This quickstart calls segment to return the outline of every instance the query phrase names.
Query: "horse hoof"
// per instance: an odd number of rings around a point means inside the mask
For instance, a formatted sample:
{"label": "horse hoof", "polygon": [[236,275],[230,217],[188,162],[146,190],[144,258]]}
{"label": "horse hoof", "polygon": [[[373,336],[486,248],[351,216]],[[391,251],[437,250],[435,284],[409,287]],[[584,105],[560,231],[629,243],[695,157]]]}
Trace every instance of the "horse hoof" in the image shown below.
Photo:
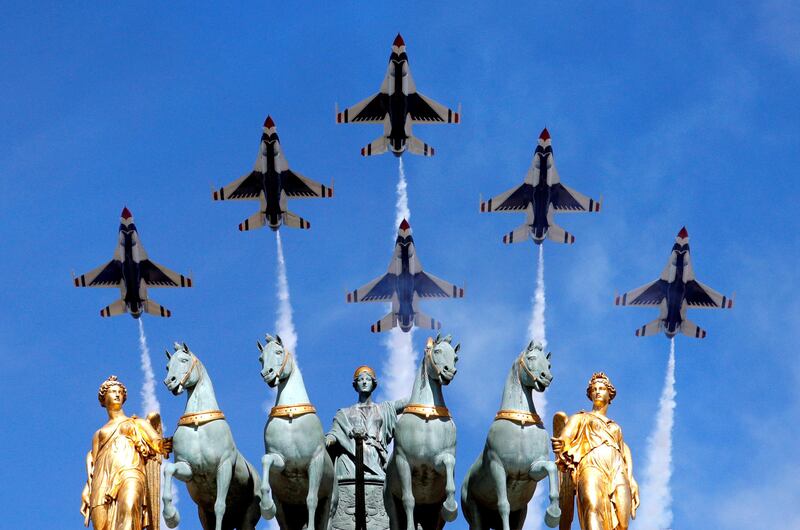
{"label": "horse hoof", "polygon": [[259,504],[260,509],[262,517],[267,520],[273,519],[276,513],[276,506],[270,497],[269,501],[262,500]]}
{"label": "horse hoof", "polygon": [[174,508],[171,510],[167,510],[165,509],[163,514],[165,523],[168,528],[175,528],[179,525],[180,519],[179,513]]}
{"label": "horse hoof", "polygon": [[454,521],[457,517],[458,513],[458,509],[456,504],[454,500],[451,499],[444,502],[441,512],[443,518],[446,522],[450,522]]}
{"label": "horse hoof", "polygon": [[545,523],[548,527],[553,528],[557,527],[560,521],[561,513],[560,507],[554,504],[548,507],[545,513]]}

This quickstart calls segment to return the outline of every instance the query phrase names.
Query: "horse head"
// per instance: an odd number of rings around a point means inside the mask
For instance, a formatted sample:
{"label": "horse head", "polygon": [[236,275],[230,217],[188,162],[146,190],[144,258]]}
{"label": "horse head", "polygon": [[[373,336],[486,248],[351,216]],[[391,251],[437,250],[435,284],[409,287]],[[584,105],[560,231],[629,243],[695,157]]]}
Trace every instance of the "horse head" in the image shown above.
{"label": "horse head", "polygon": [[260,351],[259,360],[261,364],[261,375],[266,384],[271,387],[274,387],[287,379],[291,375],[294,365],[291,352],[285,349],[280,336],[273,337],[267,333],[266,338],[266,345],[262,345],[258,340],[257,345]]}
{"label": "horse head", "polygon": [[551,365],[550,361],[551,353],[544,353],[544,348],[542,344],[532,340],[525,349],[520,354],[517,360],[519,367],[519,378],[520,382],[524,387],[531,388],[539,392],[543,392],[548,387],[552,381],[553,377],[550,369]]}
{"label": "horse head", "polygon": [[180,344],[175,342],[173,347],[174,353],[170,354],[166,349],[165,352],[168,359],[167,370],[167,376],[164,381],[165,386],[174,396],[182,393],[185,389],[192,388],[199,382],[201,375],[201,370],[196,369],[200,363],[199,359],[193,354],[185,343]]}
{"label": "horse head", "polygon": [[448,335],[444,337],[438,336],[434,339],[429,337],[425,349],[425,355],[423,361],[427,375],[431,379],[438,380],[440,384],[446,385],[450,383],[457,373],[456,364],[458,360],[458,352],[460,348],[460,344],[452,346],[452,337]]}

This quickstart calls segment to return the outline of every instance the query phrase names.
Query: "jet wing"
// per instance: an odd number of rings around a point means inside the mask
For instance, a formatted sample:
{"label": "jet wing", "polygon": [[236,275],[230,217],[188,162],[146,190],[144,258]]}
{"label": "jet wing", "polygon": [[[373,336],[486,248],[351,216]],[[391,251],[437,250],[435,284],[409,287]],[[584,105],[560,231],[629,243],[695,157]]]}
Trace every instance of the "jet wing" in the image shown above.
{"label": "jet wing", "polygon": [[425,272],[419,272],[414,275],[414,292],[421,298],[460,298],[464,296],[464,289],[456,286],[446,281]]}
{"label": "jet wing", "polygon": [[688,307],[695,308],[718,308],[727,309],[733,307],[733,300],[705,285],[695,280],[686,282],[685,299]]}
{"label": "jet wing", "polygon": [[481,203],[481,212],[490,212],[494,211],[507,212],[516,212],[525,211],[530,203],[533,194],[533,190],[530,184],[525,183],[520,186],[511,189],[501,194]]}
{"label": "jet wing", "polygon": [[640,287],[615,298],[615,305],[655,306],[659,305],[665,297],[668,285],[667,281],[660,279]]}
{"label": "jet wing", "polygon": [[262,173],[253,170],[250,174],[245,175],[228,185],[212,192],[212,196],[213,200],[254,200],[259,198],[263,190]]}
{"label": "jet wing", "polygon": [[555,211],[559,213],[572,212],[580,212],[584,211],[593,212],[599,211],[600,207],[600,203],[560,183],[557,183],[551,186],[551,202]]}
{"label": "jet wing", "polygon": [[184,276],[165,267],[149,260],[144,260],[139,263],[141,277],[149,287],[192,287],[192,279]]}
{"label": "jet wing", "polygon": [[320,197],[324,198],[333,196],[333,188],[324,185],[291,170],[286,170],[281,174],[282,182],[282,188],[288,198],[313,198]]}
{"label": "jet wing", "polygon": [[411,117],[412,123],[460,123],[460,114],[429,98],[417,92],[407,95],[408,112]]}
{"label": "jet wing", "polygon": [[382,302],[391,301],[396,289],[396,285],[397,275],[388,273],[351,292],[347,293],[347,303],[366,302]]}
{"label": "jet wing", "polygon": [[337,114],[337,123],[359,122],[360,123],[382,123],[388,111],[388,94],[380,92],[367,98]]}
{"label": "jet wing", "polygon": [[74,283],[76,287],[119,287],[122,282],[122,265],[121,261],[115,259],[94,269],[87,273],[74,278]]}

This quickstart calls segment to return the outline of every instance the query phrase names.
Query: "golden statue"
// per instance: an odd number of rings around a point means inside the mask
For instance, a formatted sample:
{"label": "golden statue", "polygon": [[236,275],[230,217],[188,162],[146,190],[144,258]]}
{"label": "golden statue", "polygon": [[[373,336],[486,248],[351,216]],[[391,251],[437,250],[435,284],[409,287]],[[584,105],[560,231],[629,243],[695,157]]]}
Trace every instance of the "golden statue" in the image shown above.
{"label": "golden statue", "polygon": [[634,517],[639,504],[639,487],[633,476],[631,453],[623,438],[621,427],[607,416],[607,410],[617,391],[607,376],[602,372],[593,374],[585,393],[594,405],[591,412],[582,411],[568,418],[565,413],[559,412],[555,415],[552,442],[557,464],[561,473],[561,530],[570,529],[574,504],[573,497],[577,494],[578,519],[582,530],[627,530],[630,518]]}
{"label": "golden statue", "polygon": [[95,530],[159,530],[160,467],[162,457],[167,456],[171,450],[171,440],[162,437],[161,422],[159,413],[150,413],[146,420],[126,416],[122,408],[127,396],[126,387],[112,374],[99,388],[98,399],[108,414],[108,422],[94,434],[91,450],[86,459],[88,479],[82,493],[81,513],[86,527],[91,519]]}

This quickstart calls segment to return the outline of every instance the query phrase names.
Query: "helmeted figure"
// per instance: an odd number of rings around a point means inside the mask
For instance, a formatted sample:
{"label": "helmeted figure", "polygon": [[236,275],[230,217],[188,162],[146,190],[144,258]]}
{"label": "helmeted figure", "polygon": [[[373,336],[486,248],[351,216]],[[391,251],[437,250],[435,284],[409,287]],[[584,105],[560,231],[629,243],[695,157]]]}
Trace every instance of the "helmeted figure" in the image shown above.
{"label": "helmeted figure", "polygon": [[616,395],[616,390],[607,376],[601,372],[593,374],[586,389],[587,396],[593,403],[593,409],[588,412],[582,411],[568,418],[560,411],[554,419],[554,429],[553,448],[558,466],[562,473],[562,528],[569,528],[573,506],[573,496],[577,496],[578,516],[581,530],[626,530],[639,504],[638,484],[633,477],[632,460],[630,450],[623,438],[621,427],[606,416],[607,408]]}
{"label": "helmeted figure", "polygon": [[122,408],[127,396],[126,387],[112,375],[100,386],[98,397],[100,404],[108,411],[109,421],[94,434],[91,451],[87,455],[87,482],[83,490],[81,512],[84,516],[87,527],[90,519],[95,530],[138,530],[159,528],[159,508],[158,504],[160,463],[163,456],[169,453],[171,443],[162,437],[160,415],[151,412],[147,420],[126,416]]}
{"label": "helmeted figure", "polygon": [[355,528],[357,464],[357,439],[362,439],[365,506],[367,523],[370,530],[389,529],[389,521],[383,505],[382,492],[385,476],[385,467],[389,457],[388,447],[392,440],[398,414],[407,403],[406,399],[376,403],[370,398],[378,385],[378,380],[373,369],[368,366],[360,366],[354,371],[353,386],[359,396],[358,403],[337,411],[331,428],[326,437],[326,444],[335,460],[335,469],[339,491],[338,504],[331,522],[331,530],[345,530]]}

